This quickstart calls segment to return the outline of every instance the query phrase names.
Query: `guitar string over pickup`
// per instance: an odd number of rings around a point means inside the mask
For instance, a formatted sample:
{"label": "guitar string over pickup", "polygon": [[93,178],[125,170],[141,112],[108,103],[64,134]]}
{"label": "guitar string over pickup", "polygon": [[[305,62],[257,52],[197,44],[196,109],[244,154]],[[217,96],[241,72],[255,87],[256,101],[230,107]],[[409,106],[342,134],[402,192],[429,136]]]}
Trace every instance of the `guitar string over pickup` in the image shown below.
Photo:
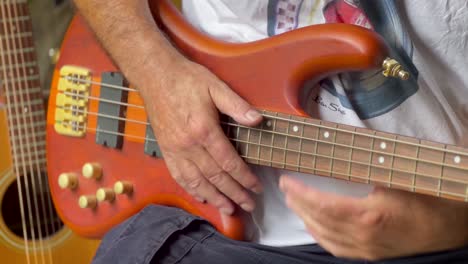
{"label": "guitar string over pickup", "polygon": [[60,75],[57,88],[58,92],[56,98],[55,121],[54,127],[56,132],[63,135],[77,137],[83,137],[86,133],[87,107],[89,94],[91,86],[91,72],[88,70],[83,68],[72,66],[63,66],[60,71]]}
{"label": "guitar string over pickup", "polygon": [[391,77],[398,78],[402,80],[408,80],[410,76],[409,72],[403,69],[403,67],[399,62],[394,59],[390,58],[386,58],[384,61],[382,66],[383,68],[382,74],[386,77]]}

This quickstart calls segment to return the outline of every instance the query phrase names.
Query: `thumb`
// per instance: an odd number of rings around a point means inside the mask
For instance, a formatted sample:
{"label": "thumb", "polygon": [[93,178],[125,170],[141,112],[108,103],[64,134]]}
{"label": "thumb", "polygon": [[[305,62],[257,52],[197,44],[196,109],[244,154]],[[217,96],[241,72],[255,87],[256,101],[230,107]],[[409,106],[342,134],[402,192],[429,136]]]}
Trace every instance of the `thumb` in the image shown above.
{"label": "thumb", "polygon": [[237,122],[243,125],[252,126],[260,123],[262,119],[262,115],[258,111],[226,85],[223,83],[215,89],[210,89],[210,94],[215,105],[221,113],[225,114],[233,118]]}

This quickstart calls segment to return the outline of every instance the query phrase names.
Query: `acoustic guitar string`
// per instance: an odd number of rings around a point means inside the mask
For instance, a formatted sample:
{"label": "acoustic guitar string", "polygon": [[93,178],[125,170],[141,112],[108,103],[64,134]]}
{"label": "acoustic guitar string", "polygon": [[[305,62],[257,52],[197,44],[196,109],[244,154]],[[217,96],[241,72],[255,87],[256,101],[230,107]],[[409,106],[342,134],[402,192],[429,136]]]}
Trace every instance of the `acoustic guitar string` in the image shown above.
{"label": "acoustic guitar string", "polygon": [[[35,165],[35,169],[32,161],[30,164],[31,175],[30,173],[23,176],[29,179],[32,184],[32,188],[33,192],[37,192],[38,189],[41,194],[40,197],[41,206],[40,208],[36,193],[31,194],[34,198],[35,212],[39,235],[38,235],[40,252],[42,263],[47,263],[44,254],[45,249],[43,240],[44,232],[41,217],[39,210],[45,218],[47,215],[51,222],[54,219],[49,208],[48,215],[44,201],[44,195],[45,193],[43,181],[41,174],[40,156],[37,147],[33,147]],[[15,50],[15,54],[19,54],[23,73],[26,77],[29,74],[25,65],[25,56],[23,52],[18,52]],[[22,109],[28,109],[28,113],[32,113],[33,108],[31,101],[31,96],[29,92],[27,92],[26,108]],[[24,114],[22,118],[26,121],[25,124],[34,124],[35,121],[30,114]],[[48,263],[53,263],[52,253],[50,247],[47,247],[47,251]],[[32,143],[37,140],[36,135],[36,130],[34,127],[30,127],[29,131],[33,136],[34,139]],[[18,5],[13,5],[13,9],[14,17],[19,17]],[[21,36],[17,40],[19,50],[23,50],[23,42]],[[21,26],[18,20],[15,20],[17,24],[13,25],[13,20],[11,23],[13,27],[21,31]],[[46,220],[44,220],[45,234],[49,234],[48,225]],[[29,89],[29,84],[26,78],[23,82],[24,88]],[[23,13],[27,12],[27,2],[21,6],[23,6]],[[19,96],[23,105],[24,101],[23,96]],[[34,229],[34,220],[31,224],[33,231]],[[26,192],[29,192],[30,188],[26,187]],[[26,21],[23,25],[26,31]],[[36,185],[36,181],[38,181],[39,189]],[[14,49],[18,48],[15,44]],[[32,35],[32,26],[30,29]],[[16,73],[20,73],[19,69]],[[29,147],[27,151],[30,151]]]}
{"label": "acoustic guitar string", "polygon": [[[19,177],[20,171],[18,163],[19,159],[16,146],[16,137],[15,133],[10,133],[12,148],[12,152],[14,160],[15,174],[16,174],[19,198],[22,225],[23,229],[23,237],[26,256],[27,263],[30,264],[29,248],[29,244],[27,240],[28,236],[28,230],[26,226],[26,214],[23,202],[22,184]],[[8,76],[7,65],[13,65],[11,55],[9,56],[2,56],[3,73],[5,77],[5,90],[7,101],[7,108],[8,116],[13,118],[13,108],[12,104],[17,101],[17,93],[16,82],[13,80],[6,79]],[[13,19],[10,14],[6,9],[9,9],[10,2],[5,2],[1,7],[2,17],[6,19],[3,21],[8,21],[8,18]],[[3,22],[3,27],[4,35],[6,46],[6,50],[11,51],[7,25],[7,22]],[[10,130],[15,129],[15,123],[13,119],[9,119]],[[20,149],[23,149],[23,143],[22,140],[19,141]],[[10,92],[8,83],[12,83],[13,88]],[[3,41],[0,41],[1,48],[4,52]],[[26,165],[24,157],[21,157],[22,163]],[[16,105],[15,110],[15,114],[17,114],[18,107]],[[32,246],[35,250],[35,243],[33,240]],[[26,198],[28,205],[29,203],[28,194]],[[18,119],[20,115],[16,115],[15,119]],[[24,174],[25,172],[24,165],[22,167]],[[9,101],[13,97],[14,102]],[[7,61],[3,58],[7,57]],[[5,9],[5,3],[7,6]],[[12,95],[9,95],[11,91]]]}

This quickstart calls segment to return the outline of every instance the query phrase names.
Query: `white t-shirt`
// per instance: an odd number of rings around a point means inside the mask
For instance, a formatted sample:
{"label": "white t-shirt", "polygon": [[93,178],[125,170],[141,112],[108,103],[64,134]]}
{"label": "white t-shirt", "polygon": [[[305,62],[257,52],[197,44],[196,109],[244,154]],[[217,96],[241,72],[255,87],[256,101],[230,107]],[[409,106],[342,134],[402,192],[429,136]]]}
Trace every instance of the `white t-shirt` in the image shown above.
{"label": "white t-shirt", "polygon": [[[466,0],[439,0],[435,1],[419,0],[397,1],[349,0],[183,0],[183,11],[189,21],[203,31],[215,37],[232,42],[249,42],[312,24],[338,22],[355,24],[374,29],[384,37],[394,50],[392,56],[404,64],[413,77],[407,81],[399,81],[382,77],[367,77],[364,73],[360,76],[345,74],[320,82],[320,88],[312,89],[303,103],[311,116],[324,120],[368,128],[452,144],[468,145],[468,5]],[[278,177],[286,172],[275,169],[253,166],[253,170],[261,178],[266,191],[257,197],[257,208],[252,215],[255,225],[254,240],[264,244],[280,246],[314,243],[314,239],[307,232],[301,219],[285,206],[283,193],[278,188]],[[325,191],[354,196],[365,196],[372,190],[371,186],[298,173],[288,172],[308,184]]]}

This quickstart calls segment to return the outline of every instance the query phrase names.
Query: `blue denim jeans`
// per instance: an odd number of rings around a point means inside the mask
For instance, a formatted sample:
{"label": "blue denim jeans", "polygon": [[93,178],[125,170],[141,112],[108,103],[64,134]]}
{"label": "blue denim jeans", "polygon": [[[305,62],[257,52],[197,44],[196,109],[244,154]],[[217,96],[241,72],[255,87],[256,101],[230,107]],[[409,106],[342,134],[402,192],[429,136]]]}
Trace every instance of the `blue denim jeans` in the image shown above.
{"label": "blue denim jeans", "polygon": [[[116,263],[147,264],[155,263],[170,264],[174,263],[207,264],[255,264],[267,263],[290,264],[344,264],[373,263],[371,262],[341,259],[333,256],[317,244],[285,247],[272,247],[249,242],[231,240],[216,231],[209,223],[178,208],[150,205],[131,218],[111,230],[104,238],[93,260],[93,264]],[[468,247],[461,249],[376,262],[382,264],[468,264]]]}

